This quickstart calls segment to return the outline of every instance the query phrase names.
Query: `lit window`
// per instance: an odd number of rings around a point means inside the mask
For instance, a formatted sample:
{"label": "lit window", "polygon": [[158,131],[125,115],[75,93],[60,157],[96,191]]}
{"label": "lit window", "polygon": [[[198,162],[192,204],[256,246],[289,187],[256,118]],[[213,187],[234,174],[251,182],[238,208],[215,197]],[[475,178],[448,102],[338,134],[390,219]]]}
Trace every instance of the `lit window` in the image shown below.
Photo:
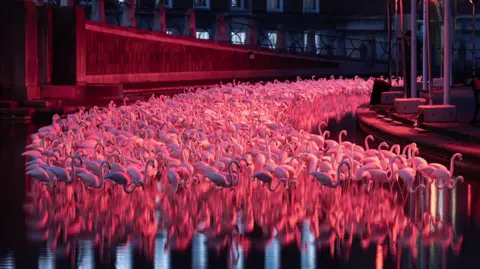
{"label": "lit window", "polygon": [[267,11],[273,11],[282,12],[283,10],[283,0],[267,0]]}
{"label": "lit window", "polygon": [[246,0],[231,0],[231,5],[232,3],[231,8],[234,9],[243,9],[245,8],[244,1]]}
{"label": "lit window", "polygon": [[231,43],[234,44],[245,44],[246,37],[246,33],[244,32],[231,32]]}
{"label": "lit window", "polygon": [[275,44],[277,44],[277,32],[275,31],[268,31],[267,34],[267,39],[263,39],[262,43],[262,47],[266,48],[273,49],[275,48]]}
{"label": "lit window", "polygon": [[168,8],[172,8],[173,6],[172,2],[174,1],[172,0],[156,0],[156,3],[159,3],[164,5],[164,7]]}
{"label": "lit window", "polygon": [[194,0],[193,3],[194,4],[194,8],[203,9],[210,9],[210,0]]}
{"label": "lit window", "polygon": [[303,0],[303,11],[306,12],[319,12],[319,0]]}
{"label": "lit window", "polygon": [[207,31],[197,31],[196,34],[197,39],[211,40],[210,39],[210,33]]}

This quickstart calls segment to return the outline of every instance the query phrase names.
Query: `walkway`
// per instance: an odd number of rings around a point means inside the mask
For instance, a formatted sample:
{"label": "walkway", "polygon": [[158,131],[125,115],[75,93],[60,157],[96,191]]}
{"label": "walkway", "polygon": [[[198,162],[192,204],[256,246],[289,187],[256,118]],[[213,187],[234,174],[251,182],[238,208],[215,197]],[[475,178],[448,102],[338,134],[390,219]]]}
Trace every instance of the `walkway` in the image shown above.
{"label": "walkway", "polygon": [[470,88],[462,86],[452,88],[451,93],[451,103],[457,106],[457,117],[458,121],[454,123],[424,123],[419,125],[419,128],[414,128],[413,126],[416,115],[402,115],[390,112],[393,106],[374,106],[370,108],[366,106],[359,107],[356,112],[360,128],[369,133],[371,133],[382,140],[402,144],[416,142],[422,150],[421,154],[428,157],[433,161],[437,161],[445,163],[454,153],[459,152],[463,154],[464,160],[459,166],[469,173],[480,173],[480,167],[477,160],[480,160],[480,125],[473,126],[468,124],[472,117],[475,107],[472,93]]}

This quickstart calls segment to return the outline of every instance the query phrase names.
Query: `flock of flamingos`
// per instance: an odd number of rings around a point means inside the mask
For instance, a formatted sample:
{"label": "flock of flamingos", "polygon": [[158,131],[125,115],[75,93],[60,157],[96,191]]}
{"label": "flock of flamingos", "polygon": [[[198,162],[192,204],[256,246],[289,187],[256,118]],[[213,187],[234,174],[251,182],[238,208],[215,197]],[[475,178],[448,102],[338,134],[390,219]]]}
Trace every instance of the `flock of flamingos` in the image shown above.
{"label": "flock of flamingos", "polygon": [[[309,80],[251,84],[230,84],[211,89],[184,93],[171,97],[151,97],[148,101],[116,106],[113,102],[106,108],[95,107],[64,117],[54,116],[51,125],[40,128],[22,155],[27,156],[26,174],[32,178],[25,207],[30,239],[50,242],[50,247],[56,248],[59,243],[71,248],[71,238],[89,233],[96,244],[109,245],[122,240],[132,240],[153,257],[155,236],[161,232],[167,234],[168,247],[186,249],[196,233],[203,233],[214,247],[230,246],[232,260],[238,261],[239,247],[244,255],[251,246],[267,246],[274,239],[286,244],[295,243],[303,250],[310,244],[330,247],[332,252],[348,249],[354,238],[361,238],[362,247],[389,243],[392,253],[399,247],[411,246],[414,253],[418,242],[456,249],[461,245],[462,237],[456,235],[451,226],[426,213],[417,221],[403,214],[405,201],[429,187],[453,189],[464,178],[454,175],[454,162],[462,159],[461,153],[454,155],[448,168],[441,164],[428,162],[419,156],[419,149],[414,143],[403,147],[382,142],[376,149],[368,145],[374,138],[370,135],[360,145],[344,140],[347,131],[341,131],[337,138],[331,137],[326,122],[353,113],[358,106],[368,101],[374,79],[313,79]],[[306,221],[314,239],[311,243],[303,240],[301,227]],[[252,235],[260,227],[261,237],[252,245]]]}

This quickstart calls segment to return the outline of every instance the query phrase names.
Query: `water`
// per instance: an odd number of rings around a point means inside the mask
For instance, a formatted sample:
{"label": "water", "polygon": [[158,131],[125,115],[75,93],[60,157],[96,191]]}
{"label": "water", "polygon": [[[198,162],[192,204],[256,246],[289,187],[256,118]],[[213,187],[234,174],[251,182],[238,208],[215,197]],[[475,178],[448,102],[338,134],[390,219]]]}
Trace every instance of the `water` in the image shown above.
{"label": "water", "polygon": [[[407,226],[413,223],[425,230],[435,229],[439,237],[419,236],[414,243],[401,246],[399,238],[394,245],[391,239],[398,227],[384,227],[382,218],[370,227],[371,233],[364,232],[350,240],[349,228],[353,222],[345,221],[337,226],[337,232],[320,231],[315,239],[313,222],[290,219],[292,226],[287,225],[278,238],[268,241],[267,233],[276,233],[274,224],[279,225],[281,216],[279,208],[291,202],[294,196],[299,201],[303,198],[296,194],[284,195],[258,192],[252,195],[256,200],[248,205],[244,202],[231,201],[233,195],[216,193],[205,200],[190,197],[181,202],[164,202],[158,207],[143,206],[148,202],[140,201],[141,196],[127,198],[117,203],[118,208],[128,203],[136,214],[134,224],[118,222],[117,227],[125,226],[126,233],[117,232],[108,236],[109,226],[115,216],[113,204],[108,209],[113,212],[109,216],[91,209],[100,229],[64,238],[65,233],[60,231],[55,240],[49,231],[47,240],[31,240],[46,235],[40,232],[33,234],[23,206],[31,184],[25,177],[25,158],[20,156],[30,139],[29,135],[37,129],[33,124],[12,124],[4,122],[1,129],[2,142],[0,163],[3,175],[0,199],[2,226],[0,240],[0,268],[360,268],[480,268],[477,243],[480,238],[480,186],[475,178],[467,178],[466,184],[460,184],[454,191],[429,189],[422,196],[411,197],[404,206],[394,204],[388,194],[378,191],[369,197],[338,192],[334,196],[326,194],[321,197],[340,220],[342,214],[350,211],[348,204],[364,202],[362,208],[369,212],[395,212],[394,217],[407,220]],[[219,211],[211,213],[223,216],[222,223],[231,220],[235,208],[241,239],[225,224],[221,226],[222,237],[211,229],[204,233],[195,233],[192,223],[200,223],[207,205]],[[340,124],[331,126],[332,136],[345,127],[349,132],[348,139],[363,145],[363,135],[356,132],[354,117],[347,117]],[[326,215],[312,209],[311,197],[307,196],[302,203],[311,219],[324,220]],[[423,211],[444,222],[435,227],[420,220]],[[52,230],[61,226],[61,218],[46,225]],[[245,215],[252,213],[255,225],[248,227]],[[47,208],[52,215],[60,214],[58,208],[64,208],[60,201],[56,209]],[[292,217],[296,209],[286,206],[286,215]],[[343,234],[343,238],[331,240],[331,234]],[[157,222],[158,226],[150,231],[148,224]],[[206,205],[195,207],[186,214],[191,205]],[[451,233],[451,242],[445,242]],[[373,200],[383,195],[383,200]],[[175,207],[185,209],[173,211]],[[381,208],[388,205],[388,211]]]}

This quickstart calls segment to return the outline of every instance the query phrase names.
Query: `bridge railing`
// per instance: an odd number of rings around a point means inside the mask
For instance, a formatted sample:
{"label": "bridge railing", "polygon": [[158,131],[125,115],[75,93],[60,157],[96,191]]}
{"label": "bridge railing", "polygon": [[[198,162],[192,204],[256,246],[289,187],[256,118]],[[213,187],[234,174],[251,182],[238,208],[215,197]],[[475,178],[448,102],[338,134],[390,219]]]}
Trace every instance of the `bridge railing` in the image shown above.
{"label": "bridge railing", "polygon": [[[379,37],[354,37],[345,32],[335,36],[324,34],[318,31],[313,32],[314,37],[309,39],[315,43],[308,45],[308,34],[312,34],[311,29],[282,29],[264,26],[250,20],[232,18],[231,20],[225,19],[224,25],[215,24],[207,25],[196,23],[196,35],[188,34],[199,39],[219,40],[217,36],[217,27],[223,27],[226,31],[225,41],[237,45],[246,45],[266,49],[279,50],[288,52],[322,56],[326,58],[337,58],[376,62],[385,62],[388,58],[388,54],[386,42],[378,42]],[[140,0],[131,10],[134,14],[136,24],[135,28],[152,31],[155,19],[154,10],[158,10],[159,6],[155,6],[154,2],[146,4]],[[185,35],[185,28],[190,16],[177,11],[165,12],[164,8],[163,14],[166,26],[166,33],[174,35]],[[105,2],[105,17],[108,24],[121,25],[123,14],[128,6],[128,0],[122,2]],[[91,18],[92,11],[98,0],[76,0],[75,4],[85,6],[87,19]],[[283,45],[276,44],[280,40]]]}

